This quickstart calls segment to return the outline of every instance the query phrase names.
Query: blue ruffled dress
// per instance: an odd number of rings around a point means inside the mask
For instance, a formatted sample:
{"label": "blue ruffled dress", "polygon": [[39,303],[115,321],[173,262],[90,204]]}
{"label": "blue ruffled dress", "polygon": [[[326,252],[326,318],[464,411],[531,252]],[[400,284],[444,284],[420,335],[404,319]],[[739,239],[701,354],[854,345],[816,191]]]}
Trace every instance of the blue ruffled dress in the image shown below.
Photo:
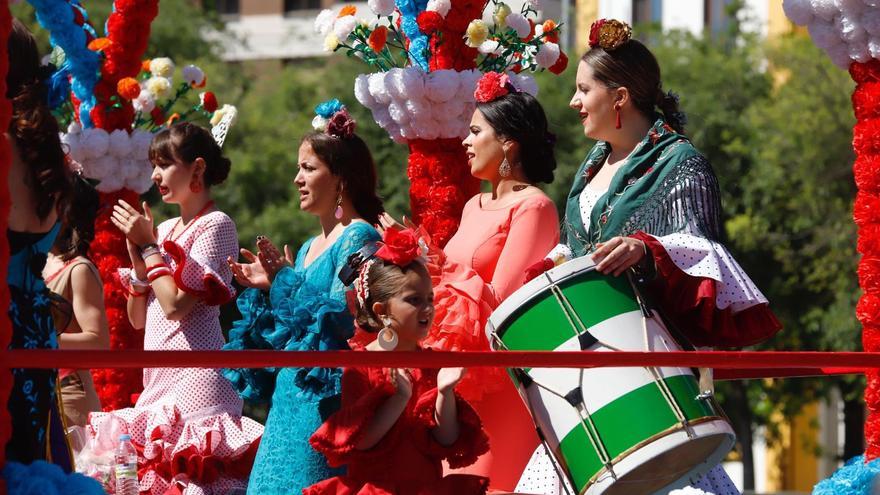
{"label": "blue ruffled dress", "polygon": [[[366,244],[380,239],[378,232],[365,222],[352,222],[343,232],[338,239],[309,265],[304,267],[304,259],[314,238],[306,242],[299,251],[293,267],[284,268],[277,275],[268,293],[254,289],[245,290],[236,301],[243,318],[233,324],[225,349],[266,349],[304,351],[348,349],[347,340],[353,335],[353,317],[348,309],[345,294],[347,289],[338,278],[339,269],[347,263],[348,258]],[[319,481],[341,474],[339,469],[330,469],[325,458],[310,446],[309,439],[327,417],[339,408],[342,370],[337,368],[265,368],[261,369],[227,369],[222,371],[245,400],[256,401],[272,400],[262,439],[255,459],[248,486],[248,494],[294,494]]]}

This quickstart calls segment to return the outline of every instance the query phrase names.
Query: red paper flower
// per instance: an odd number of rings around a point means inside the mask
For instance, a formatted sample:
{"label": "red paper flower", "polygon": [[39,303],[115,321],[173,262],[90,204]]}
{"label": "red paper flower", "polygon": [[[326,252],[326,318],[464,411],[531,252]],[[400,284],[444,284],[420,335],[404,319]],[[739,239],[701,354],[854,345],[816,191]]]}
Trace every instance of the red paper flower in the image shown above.
{"label": "red paper flower", "polygon": [[120,80],[117,84],[117,91],[121,97],[127,100],[133,100],[139,96],[141,89],[137,80],[131,77],[127,77]]}
{"label": "red paper flower", "polygon": [[345,108],[333,114],[329,120],[327,127],[327,133],[335,137],[345,139],[354,135],[356,124],[355,120],[349,114]]}
{"label": "red paper flower", "polygon": [[487,103],[510,93],[508,89],[509,79],[507,75],[492,71],[484,74],[478,82],[474,94],[475,100],[479,103]]}
{"label": "red paper flower", "polygon": [[588,43],[590,47],[594,47],[598,46],[599,42],[599,31],[606,21],[605,19],[599,19],[592,24],[590,28]]}
{"label": "red paper flower", "polygon": [[387,36],[388,30],[386,26],[380,25],[371,33],[368,39],[368,45],[373,51],[377,53],[381,52],[384,48],[386,44],[387,40]]}
{"label": "red paper flower", "polygon": [[568,58],[564,52],[560,51],[559,57],[555,63],[547,69],[552,73],[558,75],[565,71],[567,67],[568,63]]}
{"label": "red paper flower", "polygon": [[559,43],[559,33],[557,29],[557,23],[551,19],[547,19],[542,25],[544,39],[551,42],[555,43]]}
{"label": "red paper flower", "polygon": [[153,123],[158,126],[162,125],[165,121],[165,117],[164,113],[161,108],[157,106],[150,113]]}
{"label": "red paper flower", "polygon": [[202,98],[202,105],[204,109],[208,112],[213,113],[218,107],[218,102],[216,97],[213,92],[207,91],[209,92],[205,92]]}
{"label": "red paper flower", "polygon": [[420,13],[417,17],[417,23],[421,31],[429,36],[442,28],[444,21],[443,17],[437,11],[427,11],[427,10]]}
{"label": "red paper flower", "polygon": [[402,229],[390,228],[386,229],[380,249],[376,252],[375,256],[389,262],[402,267],[408,265],[421,254],[421,248],[418,242],[418,237],[412,229]]}

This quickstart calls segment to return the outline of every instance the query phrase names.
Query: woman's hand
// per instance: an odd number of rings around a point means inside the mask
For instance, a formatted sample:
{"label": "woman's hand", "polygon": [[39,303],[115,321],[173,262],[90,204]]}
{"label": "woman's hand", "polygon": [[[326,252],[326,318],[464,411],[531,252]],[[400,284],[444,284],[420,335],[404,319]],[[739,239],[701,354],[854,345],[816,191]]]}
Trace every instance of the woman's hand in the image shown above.
{"label": "woman's hand", "polygon": [[284,245],[284,256],[280,252],[268,238],[260,235],[257,240],[258,258],[261,265],[269,280],[274,280],[275,275],[283,268],[294,264],[292,255],[288,245]]}
{"label": "woman's hand", "polygon": [[227,257],[227,262],[231,270],[236,281],[243,286],[263,290],[268,290],[271,286],[271,282],[256,255],[252,252],[243,248],[239,251],[246,262],[244,263],[239,263],[231,257]]}
{"label": "woman's hand", "polygon": [[407,369],[401,368],[391,368],[388,370],[390,383],[396,387],[396,395],[408,400],[412,396],[413,382],[411,374]]}
{"label": "woman's hand", "polygon": [[618,276],[626,270],[634,266],[643,260],[647,253],[647,249],[644,243],[640,240],[629,237],[618,236],[614,237],[603,243],[599,243],[596,250],[591,255],[592,259],[596,264],[596,268],[600,273]]}
{"label": "woman's hand", "polygon": [[140,250],[130,239],[126,239],[126,243],[127,249],[135,275],[140,280],[146,280],[146,265],[141,255]]}
{"label": "woman's hand", "polygon": [[376,227],[380,234],[384,237],[385,231],[390,228],[401,230],[405,229],[408,226],[413,226],[406,217],[403,217],[403,223],[399,222],[386,212],[383,212],[379,217],[379,223]]}
{"label": "woman's hand", "polygon": [[119,228],[127,238],[138,247],[156,243],[156,234],[151,210],[146,202],[142,204],[144,211],[143,215],[126,202],[120,199],[116,205],[114,205],[111,220],[117,228]]}
{"label": "woman's hand", "polygon": [[461,367],[455,367],[451,368],[443,368],[438,371],[437,380],[438,393],[447,393],[453,391],[454,387],[460,382],[466,373],[466,369]]}

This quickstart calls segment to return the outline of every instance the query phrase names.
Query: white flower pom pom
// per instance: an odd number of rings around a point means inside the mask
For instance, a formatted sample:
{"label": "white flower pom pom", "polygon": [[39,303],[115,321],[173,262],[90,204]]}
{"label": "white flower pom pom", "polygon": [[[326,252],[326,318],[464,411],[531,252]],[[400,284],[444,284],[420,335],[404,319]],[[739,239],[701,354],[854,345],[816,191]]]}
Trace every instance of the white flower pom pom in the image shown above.
{"label": "white flower pom pom", "polygon": [[495,40],[486,40],[478,47],[478,51],[485,55],[493,54],[491,55],[499,56],[503,51],[501,46],[499,42]]}
{"label": "white flower pom pom", "polygon": [[[119,173],[119,160],[115,157],[111,155],[105,155],[100,157],[90,160],[89,172],[91,173],[90,177],[99,180],[104,181],[106,177],[120,174]],[[116,189],[110,189],[111,191]]]}
{"label": "white flower pom pom", "polygon": [[362,74],[357,76],[355,80],[354,91],[355,96],[359,103],[370,110],[374,110],[378,103],[369,92],[369,82],[368,75]]}
{"label": "white flower pom pom", "polygon": [[459,73],[460,81],[459,97],[462,101],[471,102],[475,101],[474,97],[474,93],[477,83],[482,76],[482,72],[476,69],[470,69],[470,70]]}
{"label": "white flower pom pom", "polygon": [[825,49],[834,64],[843,69],[847,69],[852,62],[853,61],[850,56],[850,51],[848,45],[844,43],[839,43]]}
{"label": "white flower pom pom", "polygon": [[456,71],[448,69],[442,69],[431,72],[427,74],[425,82],[426,96],[428,99],[436,103],[443,103],[449,101],[457,94],[459,86],[459,79]]}
{"label": "white flower pom pom", "polygon": [[818,18],[830,23],[836,14],[838,14],[840,10],[837,3],[837,0],[811,0],[810,2],[812,6],[813,14]]}
{"label": "white flower pom pom", "polygon": [[370,93],[377,102],[386,106],[391,101],[391,97],[386,87],[385,80],[385,72],[377,72],[369,75],[369,80],[368,85]]}
{"label": "white flower pom pom", "polygon": [[312,128],[317,131],[321,131],[322,132],[326,130],[327,125],[329,121],[320,115],[316,115],[313,119],[311,123]]}
{"label": "white flower pom pom", "polygon": [[411,118],[411,122],[420,121],[426,121],[432,119],[432,105],[427,100],[419,99],[406,100],[406,110],[409,114]]}
{"label": "white flower pom pom", "polygon": [[79,134],[83,131],[82,125],[78,122],[74,121],[69,124],[69,125],[67,129],[67,133],[70,134]]}
{"label": "white flower pom pom", "polygon": [[373,12],[379,16],[386,17],[392,15],[396,7],[394,0],[368,0],[367,2],[369,7]]}
{"label": "white flower pom pom", "polygon": [[144,87],[154,99],[162,99],[171,97],[173,90],[171,80],[165,77],[157,76],[153,76],[144,83]]}
{"label": "white flower pom pom", "polygon": [[783,0],[783,4],[782,4],[785,15],[793,22],[798,25],[805,25],[810,24],[813,20],[813,8],[810,0]]}
{"label": "white flower pom pom", "polygon": [[839,34],[830,23],[820,23],[814,22],[807,26],[808,31],[815,44],[820,48],[826,51],[830,51],[831,47],[842,43],[842,41]]}
{"label": "white flower pom pom", "polygon": [[877,36],[880,35],[880,10],[873,9],[869,9],[861,15],[860,22],[863,29],[873,36]]}
{"label": "white flower pom pom", "polygon": [[868,39],[864,43],[851,43],[847,45],[849,56],[849,58],[857,62],[864,63],[870,60],[872,58]]}
{"label": "white flower pom pom", "polygon": [[117,129],[110,133],[109,138],[109,145],[108,150],[110,154],[116,157],[121,158],[128,156],[131,152],[131,143],[129,135],[127,131]]}
{"label": "white flower pom pom", "polygon": [[411,66],[404,69],[402,77],[399,82],[395,81],[398,85],[396,90],[405,98],[414,100],[424,98],[425,92],[425,74],[419,67]]}
{"label": "white flower pom pom", "polygon": [[513,13],[507,16],[506,21],[508,27],[516,32],[519,38],[525,38],[531,33],[531,26],[526,18],[521,13]]}
{"label": "white flower pom pom", "polygon": [[844,14],[852,16],[856,16],[862,12],[865,7],[865,3],[861,0],[838,0],[839,8]]}
{"label": "white flower pom pom", "polygon": [[538,85],[534,78],[526,74],[508,74],[512,83],[518,90],[529,94],[533,96],[537,97],[538,93]]}
{"label": "white flower pom pom", "polygon": [[527,0],[527,2],[532,9],[536,11],[540,11],[543,6],[543,0]]}
{"label": "white flower pom pom", "polygon": [[382,128],[386,128],[390,125],[396,125],[393,120],[389,113],[387,108],[381,107],[373,112],[373,116],[376,123]]}
{"label": "white flower pom pom", "polygon": [[80,142],[83,153],[83,158],[87,160],[94,158],[98,158],[106,155],[109,147],[109,136],[104,130],[95,128],[84,129],[81,135]]}
{"label": "white flower pom pom", "polygon": [[451,8],[451,0],[429,0],[427,4],[426,10],[431,11],[437,12],[441,17],[445,18]]}
{"label": "white flower pom pom", "polygon": [[836,29],[838,30],[843,41],[847,43],[860,45],[864,47],[866,43],[868,35],[860,23],[860,16],[855,16],[843,14],[835,17],[834,21]]}
{"label": "white flower pom pom", "polygon": [[391,68],[386,72],[385,79],[385,88],[392,99],[407,99],[401,92],[401,90],[404,86],[403,78],[404,76],[402,68]]}
{"label": "white flower pom pom", "polygon": [[336,18],[336,14],[330,9],[323,9],[316,17],[314,23],[314,31],[322,36],[328,35],[333,29],[334,22]]}
{"label": "white flower pom pom", "polygon": [[202,85],[205,79],[205,75],[204,71],[200,68],[194,65],[190,65],[185,66],[182,70],[182,76],[185,81],[194,87]]}
{"label": "white flower pom pom", "polygon": [[142,113],[150,113],[155,107],[155,100],[151,93],[146,89],[142,89],[138,97],[132,102],[135,110]]}
{"label": "white flower pom pom", "polygon": [[333,26],[333,32],[340,42],[344,42],[353,31],[357,25],[357,19],[352,15],[347,15],[336,19],[336,20]]}
{"label": "white flower pom pom", "polygon": [[157,57],[150,61],[149,67],[151,74],[155,77],[159,77],[168,78],[172,77],[175,67],[173,61],[167,57]]}
{"label": "white flower pom pom", "polygon": [[150,189],[153,185],[152,174],[152,167],[149,161],[139,160],[136,162],[136,175],[127,180],[125,186],[126,187],[138,193],[144,193]]}
{"label": "white flower pom pom", "polygon": [[131,147],[131,157],[140,160],[149,160],[148,156],[151,143],[154,136],[152,133],[141,129],[136,129],[130,137]]}
{"label": "white flower pom pom", "polygon": [[404,125],[408,123],[410,119],[410,114],[407,112],[406,105],[398,101],[394,101],[387,106],[387,111],[391,118],[396,124],[400,125]]}
{"label": "white flower pom pom", "polygon": [[550,42],[546,42],[540,46],[536,55],[535,56],[535,60],[538,65],[544,68],[548,68],[554,65],[559,58],[560,54],[560,48],[556,43]]}

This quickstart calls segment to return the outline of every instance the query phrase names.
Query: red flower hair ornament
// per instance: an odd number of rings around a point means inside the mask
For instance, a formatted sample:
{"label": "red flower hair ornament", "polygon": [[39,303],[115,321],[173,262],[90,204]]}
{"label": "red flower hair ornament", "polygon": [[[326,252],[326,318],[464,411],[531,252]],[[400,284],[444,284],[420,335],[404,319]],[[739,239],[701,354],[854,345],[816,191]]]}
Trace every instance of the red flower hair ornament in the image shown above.
{"label": "red flower hair ornament", "polygon": [[492,71],[485,73],[478,82],[474,94],[475,99],[477,103],[487,103],[508,94],[518,92],[518,90],[512,83],[508,75]]}
{"label": "red flower hair ornament", "polygon": [[591,25],[589,36],[589,47],[594,48],[599,47],[607,51],[612,51],[620,47],[631,39],[631,28],[627,23],[613,19],[599,19]]}
{"label": "red flower hair ornament", "polygon": [[351,116],[345,108],[343,108],[332,115],[328,121],[325,132],[329,135],[337,138],[344,139],[350,138],[354,135],[356,127],[356,122]]}
{"label": "red flower hair ornament", "polygon": [[424,244],[412,228],[399,229],[391,227],[385,230],[379,249],[375,254],[376,257],[402,267],[406,266],[418,258],[424,258]]}

